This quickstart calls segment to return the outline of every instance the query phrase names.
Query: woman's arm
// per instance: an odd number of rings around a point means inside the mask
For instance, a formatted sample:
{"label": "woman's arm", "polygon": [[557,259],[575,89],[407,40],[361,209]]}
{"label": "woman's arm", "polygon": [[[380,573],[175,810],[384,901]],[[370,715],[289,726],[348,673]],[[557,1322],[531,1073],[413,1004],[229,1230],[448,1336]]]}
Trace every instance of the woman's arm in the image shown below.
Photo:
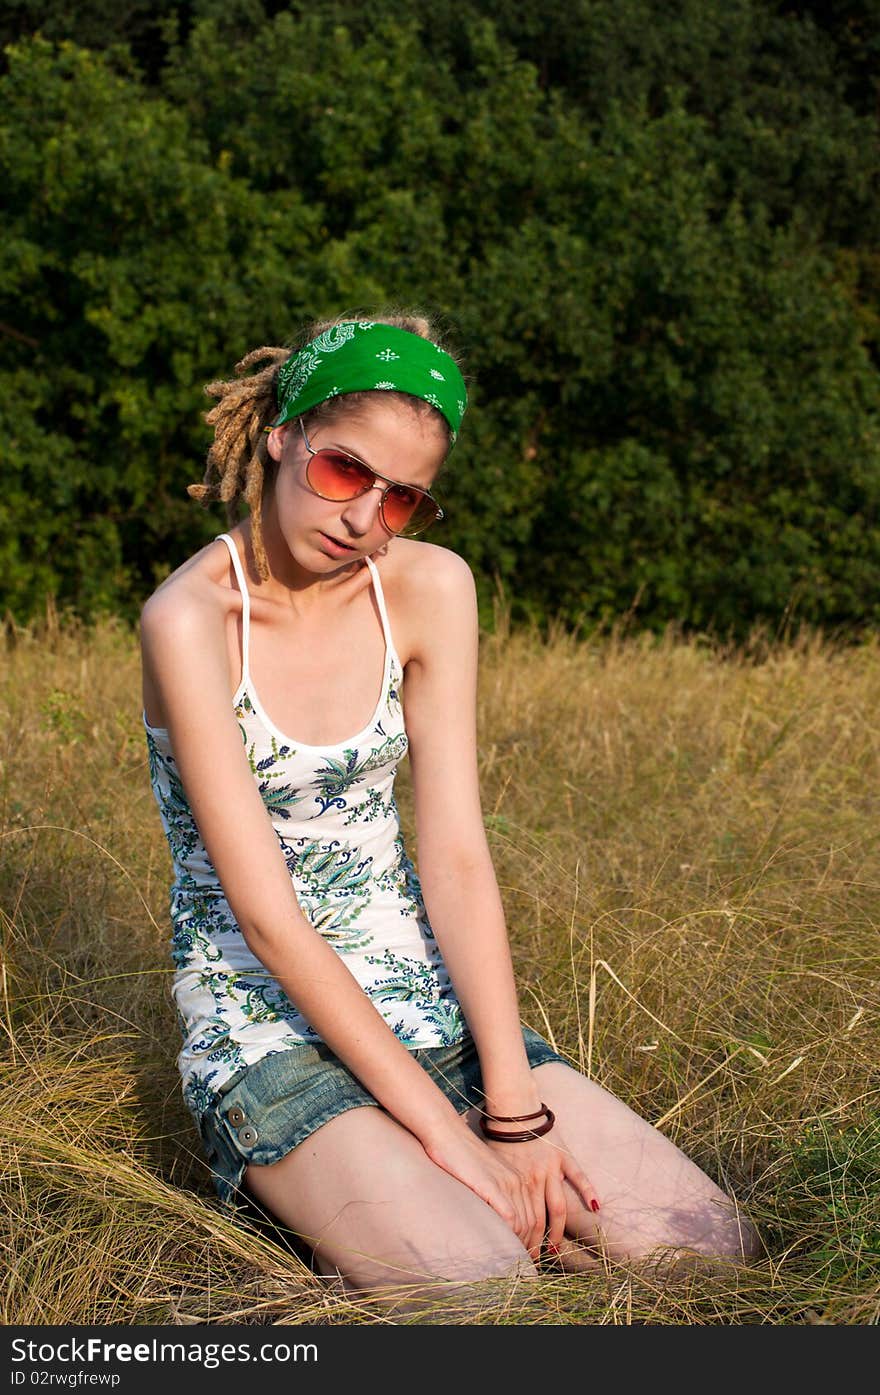
{"label": "woman's arm", "polygon": [[222,611],[202,580],[177,596],[164,591],[146,603],[141,618],[142,658],[161,701],[176,765],[204,844],[247,944],[318,1033],[384,1107],[420,1140],[428,1153],[490,1204],[521,1235],[529,1228],[519,1181],[475,1139],[448,1099],[389,1028],[335,950],[313,928],[299,906],[282,851],[249,766],[231,702]]}
{"label": "woman's arm", "polygon": [[[488,1113],[515,1117],[532,1113],[541,1104],[525,1052],[503,909],[483,827],[477,778],[476,729],[477,612],[472,578],[466,564],[450,553],[445,561],[435,563],[430,605],[422,610],[429,618],[406,669],[405,700],[414,788],[419,870],[428,915],[478,1050]],[[599,1209],[594,1190],[556,1127],[550,1134],[524,1143],[489,1143],[489,1151],[503,1154],[506,1165],[518,1174],[531,1205],[532,1227],[522,1238],[532,1255],[539,1252],[545,1230],[550,1248],[561,1244],[567,1208],[563,1184],[568,1181],[588,1206]]]}
{"label": "woman's arm", "polygon": [[476,697],[478,642],[477,608],[473,579],[467,564],[454,554],[434,548],[430,573],[419,585],[430,584],[430,603],[422,606],[423,625],[406,668],[405,705],[414,791],[419,872],[428,914],[478,1049],[489,1111],[499,1114],[524,1114],[539,1104],[524,1048],[504,914],[484,830],[478,783],[476,744]]}

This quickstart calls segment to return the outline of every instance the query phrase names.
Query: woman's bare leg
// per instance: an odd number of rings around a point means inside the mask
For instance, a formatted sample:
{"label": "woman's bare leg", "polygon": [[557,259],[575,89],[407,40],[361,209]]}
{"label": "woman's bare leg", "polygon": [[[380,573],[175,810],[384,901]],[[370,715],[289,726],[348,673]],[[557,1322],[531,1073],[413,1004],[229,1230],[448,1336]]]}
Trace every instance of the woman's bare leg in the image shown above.
{"label": "woman's bare leg", "polygon": [[342,1275],[349,1286],[370,1291],[397,1289],[403,1308],[407,1299],[423,1302],[426,1293],[442,1297],[453,1287],[497,1277],[534,1277],[536,1271],[524,1247],[502,1219],[472,1191],[432,1162],[413,1135],[380,1109],[371,1106],[352,1109],[331,1120],[273,1166],[248,1166],[245,1180],[249,1190],[269,1212],[312,1245],[321,1273]]}
{"label": "woman's bare leg", "polygon": [[[483,1279],[535,1275],[534,1266],[516,1236],[487,1204],[431,1161],[415,1138],[382,1110],[365,1106],[339,1115],[272,1167],[248,1167],[245,1182],[265,1208],[313,1246],[321,1273],[341,1275],[351,1288],[400,1294],[398,1311],[423,1303],[426,1294],[463,1295],[462,1287]],[[535,1069],[541,1097],[557,1115],[559,1133],[592,1181],[602,1206],[594,1215],[566,1183],[568,1244],[559,1259],[566,1268],[579,1269],[612,1263],[697,1255],[704,1259],[741,1262],[754,1258],[758,1248],[754,1231],[729,1198],[668,1139],[611,1094],[562,1063],[552,1061]],[[472,1109],[467,1118],[476,1131],[480,1113]],[[486,1298],[474,1295],[476,1307]]]}
{"label": "woman's bare leg", "polygon": [[[634,1261],[683,1251],[710,1259],[744,1262],[755,1257],[758,1247],[755,1232],[730,1199],[668,1139],[609,1092],[561,1062],[548,1062],[534,1069],[541,1099],[556,1113],[559,1133],[595,1187],[601,1210],[592,1214],[566,1182],[565,1187],[569,1205],[565,1234],[583,1244],[571,1247],[559,1257],[567,1268],[595,1267],[596,1262]],[[469,1111],[469,1121],[477,1128],[478,1111]]]}

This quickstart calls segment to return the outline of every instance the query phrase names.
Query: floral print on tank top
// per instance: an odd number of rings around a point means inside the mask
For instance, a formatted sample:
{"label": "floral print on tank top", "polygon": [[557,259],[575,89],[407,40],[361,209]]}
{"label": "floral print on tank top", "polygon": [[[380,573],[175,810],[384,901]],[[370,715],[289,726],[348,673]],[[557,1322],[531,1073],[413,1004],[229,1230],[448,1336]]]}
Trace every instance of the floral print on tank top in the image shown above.
{"label": "floral print on tank top", "polygon": [[[249,673],[249,599],[243,572],[232,538],[223,533],[243,596],[244,672],[233,702],[247,761],[275,832],[301,909],[315,930],[338,952],[391,1029],[410,1048],[450,1045],[466,1034],[465,1022],[426,914],[418,877],[405,849],[393,787],[397,768],[408,747],[400,698],[402,671],[393,643],[377,569],[368,562],[385,638],[385,661],[380,699],[367,727],[348,741],[318,748],[283,736],[264,712]],[[184,1043],[178,1057],[185,1099],[195,1114],[213,1105],[221,1088],[243,1069],[267,1055],[320,1039],[278,983],[249,949],[232,913],[192,815],[165,729],[150,726],[144,715],[150,778],[175,870],[170,895],[174,999]]]}

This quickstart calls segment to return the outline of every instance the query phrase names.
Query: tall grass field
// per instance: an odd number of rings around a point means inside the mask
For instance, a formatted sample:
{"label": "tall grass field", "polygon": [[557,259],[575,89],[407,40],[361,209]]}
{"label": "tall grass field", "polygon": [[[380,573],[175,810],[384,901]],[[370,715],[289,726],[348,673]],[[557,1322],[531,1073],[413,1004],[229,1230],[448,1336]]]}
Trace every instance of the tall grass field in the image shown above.
{"label": "tall grass field", "polygon": [[[764,1253],[755,1265],[674,1276],[607,1265],[574,1276],[548,1267],[537,1283],[512,1283],[466,1321],[497,1324],[868,1324],[880,1319],[880,1083],[878,1072],[880,853],[880,644],[844,647],[819,638],[755,640],[740,651],[674,636],[584,639],[510,629],[503,620],[483,641],[479,726],[485,821],[509,920],[523,1016],[576,1065],[653,1121],[733,1195],[759,1228]],[[0,1020],[3,1040],[0,1145],[3,1286],[0,1318],[5,1324],[385,1323],[380,1308],[317,1279],[285,1236],[249,1216],[220,1211],[178,1083],[168,924],[170,860],[148,779],[136,635],[119,623],[63,624],[50,612],[38,626],[7,625],[0,651]],[[407,770],[398,783],[403,826],[413,834]],[[459,1321],[426,1303],[424,1313],[400,1321]]]}

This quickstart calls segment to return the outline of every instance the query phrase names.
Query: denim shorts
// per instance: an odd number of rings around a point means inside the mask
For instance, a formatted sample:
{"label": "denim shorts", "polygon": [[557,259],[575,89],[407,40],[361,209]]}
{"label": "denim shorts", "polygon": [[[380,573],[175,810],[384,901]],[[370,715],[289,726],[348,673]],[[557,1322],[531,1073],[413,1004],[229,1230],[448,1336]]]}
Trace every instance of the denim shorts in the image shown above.
{"label": "denim shorts", "polygon": [[[224,1204],[234,1204],[248,1164],[265,1165],[275,1163],[325,1123],[343,1112],[361,1106],[381,1106],[344,1064],[324,1043],[305,1043],[268,1055],[244,1070],[224,1087],[216,1104],[198,1116],[199,1130],[217,1193]],[[450,1046],[413,1049],[412,1053],[460,1113],[482,1102],[483,1094],[479,1062],[472,1036]],[[530,1028],[522,1026],[526,1054],[531,1067],[562,1058],[544,1038]]]}

